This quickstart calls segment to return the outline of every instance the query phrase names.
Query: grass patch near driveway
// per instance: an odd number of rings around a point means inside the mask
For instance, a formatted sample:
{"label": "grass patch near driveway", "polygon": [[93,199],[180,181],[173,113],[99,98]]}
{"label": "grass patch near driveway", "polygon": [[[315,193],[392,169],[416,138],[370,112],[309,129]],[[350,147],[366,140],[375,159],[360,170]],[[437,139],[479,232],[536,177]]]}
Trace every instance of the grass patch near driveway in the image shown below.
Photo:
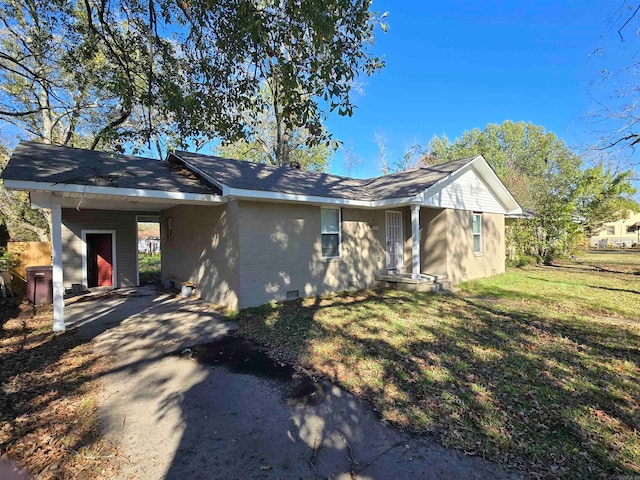
{"label": "grass patch near driveway", "polygon": [[98,387],[96,378],[108,369],[107,363],[97,355],[90,343],[83,342],[75,331],[52,333],[52,312],[50,307],[39,307],[34,311],[32,307],[13,298],[0,300],[0,385],[0,457],[5,457],[37,479],[82,479],[113,478],[117,467],[114,448],[102,438],[98,417],[98,407],[95,391]]}
{"label": "grass patch near driveway", "polygon": [[506,274],[466,283],[460,293],[449,296],[393,290],[370,290],[271,305],[242,311],[232,319],[240,324],[240,333],[267,346],[278,355],[329,378],[360,397],[368,400],[386,421],[413,432],[434,434],[445,445],[501,463],[535,478],[590,478],[640,475],[640,277],[633,274],[640,269],[640,254],[628,254],[623,262],[624,271],[602,257],[588,257],[547,267],[530,267],[509,270]]}
{"label": "grass patch near driveway", "polygon": [[156,254],[138,253],[139,280],[141,285],[149,283],[156,283],[160,282],[161,274],[161,254]]}

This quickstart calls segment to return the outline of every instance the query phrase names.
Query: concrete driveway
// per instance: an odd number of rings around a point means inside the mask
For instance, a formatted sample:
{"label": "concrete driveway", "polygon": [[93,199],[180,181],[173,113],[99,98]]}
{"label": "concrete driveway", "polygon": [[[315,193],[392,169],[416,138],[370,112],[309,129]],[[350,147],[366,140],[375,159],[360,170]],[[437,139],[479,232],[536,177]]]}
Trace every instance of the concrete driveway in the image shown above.
{"label": "concrete driveway", "polygon": [[118,443],[126,458],[119,478],[126,479],[389,479],[512,478],[493,464],[447,450],[424,438],[407,435],[381,423],[368,406],[331,384],[315,384],[287,367],[275,364],[249,343],[229,336],[234,327],[203,303],[158,293],[150,287],[117,292],[105,297],[75,303],[66,307],[67,323],[95,341],[98,348],[113,361],[113,368],[105,378],[101,401],[105,430]]}

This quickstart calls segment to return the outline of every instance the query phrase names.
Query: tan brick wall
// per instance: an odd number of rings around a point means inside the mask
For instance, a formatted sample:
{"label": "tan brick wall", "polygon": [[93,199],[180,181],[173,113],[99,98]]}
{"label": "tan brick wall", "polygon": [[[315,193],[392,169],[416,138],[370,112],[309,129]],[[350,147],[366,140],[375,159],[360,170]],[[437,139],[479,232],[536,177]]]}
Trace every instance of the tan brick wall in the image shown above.
{"label": "tan brick wall", "polygon": [[448,269],[448,241],[449,235],[447,229],[447,214],[445,209],[431,208],[426,208],[422,207],[420,211],[421,264],[421,272],[426,274],[439,275],[446,274]]}
{"label": "tan brick wall", "polygon": [[385,267],[385,219],[383,210],[372,210],[342,209],[342,255],[338,259],[322,259],[320,229],[320,206],[243,201],[239,203],[240,285],[240,308],[262,304],[272,300],[286,299],[287,292],[298,290],[300,297],[305,297],[353,288],[362,288],[373,285],[375,274],[383,271]]}
{"label": "tan brick wall", "polygon": [[421,273],[440,275],[446,274],[449,280],[454,284],[467,280],[484,277],[504,272],[505,266],[504,216],[499,214],[482,213],[482,239],[483,249],[481,254],[473,254],[472,212],[460,210],[427,208],[422,207],[420,213],[421,241]]}
{"label": "tan brick wall", "polygon": [[472,212],[468,211],[447,209],[446,213],[448,240],[448,250],[447,255],[449,280],[456,284],[462,281],[485,277],[504,272],[505,268],[505,262],[504,215],[484,213],[482,215],[482,254],[473,254]]}
{"label": "tan brick wall", "polygon": [[[301,298],[354,288],[365,288],[374,284],[376,274],[386,273],[386,229],[385,210],[341,209],[342,227],[341,258],[322,259],[320,228],[321,206],[247,201],[234,201],[223,206],[213,207],[181,206],[162,212],[161,223],[163,277],[170,275],[196,282],[204,299],[235,308],[244,308],[287,298],[287,293],[297,290]],[[504,220],[502,215],[483,214],[483,254],[475,255],[472,250],[471,212],[440,209],[421,208],[422,273],[447,274],[453,283],[504,272]],[[411,271],[411,233],[410,210],[402,207],[405,238],[405,271]],[[166,219],[170,215],[172,219],[172,240],[166,239]]]}
{"label": "tan brick wall", "polygon": [[140,212],[115,211],[107,210],[88,210],[62,209],[63,276],[65,288],[70,288],[73,283],[82,284],[82,230],[116,230],[116,287],[130,287],[137,285],[137,228],[136,217]]}
{"label": "tan brick wall", "polygon": [[[210,302],[227,306],[234,309],[238,308],[239,275],[237,222],[233,216],[237,216],[237,201],[219,206],[179,206],[163,211],[160,218],[161,231],[162,273],[163,280],[171,276],[181,280],[194,282],[201,297]],[[167,217],[171,218],[172,233],[171,238],[167,238]]]}

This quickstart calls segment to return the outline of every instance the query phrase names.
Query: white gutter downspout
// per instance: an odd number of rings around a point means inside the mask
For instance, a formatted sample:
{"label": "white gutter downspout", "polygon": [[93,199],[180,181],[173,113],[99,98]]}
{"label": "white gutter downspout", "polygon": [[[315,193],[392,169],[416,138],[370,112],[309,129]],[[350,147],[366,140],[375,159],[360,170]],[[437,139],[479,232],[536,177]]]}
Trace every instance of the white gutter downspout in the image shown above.
{"label": "white gutter downspout", "polygon": [[420,266],[420,204],[413,204],[411,207],[412,238],[412,279],[421,279]]}
{"label": "white gutter downspout", "polygon": [[62,256],[62,249],[61,228],[62,224],[61,213],[61,203],[52,203],[51,207],[52,217],[52,229],[51,233],[52,239],[52,262],[53,304],[54,308],[53,323],[53,332],[60,332],[65,330],[64,315],[64,292],[63,279]]}

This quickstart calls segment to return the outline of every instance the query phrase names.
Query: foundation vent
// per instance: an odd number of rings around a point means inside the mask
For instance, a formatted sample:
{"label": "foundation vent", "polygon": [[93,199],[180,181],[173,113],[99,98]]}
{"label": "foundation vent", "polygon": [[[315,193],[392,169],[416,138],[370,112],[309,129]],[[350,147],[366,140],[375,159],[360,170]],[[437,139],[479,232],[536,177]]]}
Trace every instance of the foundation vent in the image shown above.
{"label": "foundation vent", "polygon": [[289,300],[298,299],[299,297],[299,290],[292,290],[286,292],[286,299]]}

